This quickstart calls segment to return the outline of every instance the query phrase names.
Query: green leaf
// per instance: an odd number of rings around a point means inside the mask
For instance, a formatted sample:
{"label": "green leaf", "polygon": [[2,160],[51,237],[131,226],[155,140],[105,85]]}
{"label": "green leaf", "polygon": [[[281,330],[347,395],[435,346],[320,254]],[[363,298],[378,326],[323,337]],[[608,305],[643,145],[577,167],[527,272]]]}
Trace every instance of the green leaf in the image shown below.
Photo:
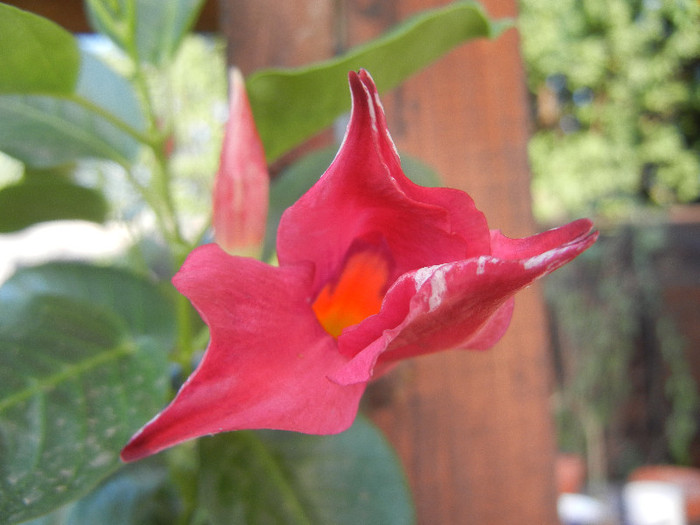
{"label": "green leaf", "polygon": [[161,65],[170,61],[177,51],[182,40],[196,20],[205,0],[117,0],[86,0],[86,6],[90,21],[95,30],[108,36],[133,59],[157,65]]}
{"label": "green leaf", "polygon": [[479,4],[472,2],[457,2],[444,7],[426,12],[408,20],[390,32],[337,58],[299,69],[274,69],[257,72],[247,80],[247,87],[256,122],[269,162],[333,122],[334,118],[349,110],[350,104],[347,83],[347,71],[365,68],[372,74],[380,92],[391,89],[459,44],[476,37],[495,37],[507,26],[507,22],[490,22]]}
{"label": "green leaf", "polygon": [[137,131],[142,132],[146,129],[146,120],[139,101],[130,82],[90,52],[82,50],[80,79],[76,89],[77,96],[83,99],[114,116]]}
{"label": "green leaf", "polygon": [[163,524],[176,523],[179,504],[175,496],[173,487],[169,484],[167,468],[151,459],[127,465],[111,476],[85,497],[43,517],[27,522],[27,525],[94,525]]}
{"label": "green leaf", "polygon": [[4,4],[0,4],[0,87],[0,93],[17,92],[68,94],[73,90],[78,78],[80,60],[77,45],[74,37],[59,26],[41,17]]}
{"label": "green leaf", "polygon": [[[277,228],[282,215],[286,209],[292,205],[317,182],[320,177],[329,167],[337,152],[337,146],[328,147],[307,154],[284,170],[271,183],[263,258],[268,259],[275,253]],[[414,183],[427,187],[436,187],[441,185],[440,179],[436,172],[419,160],[401,153],[401,162],[403,171]]]}
{"label": "green leaf", "polygon": [[100,113],[92,108],[71,100],[45,96],[21,95],[0,95],[0,150],[33,167],[46,168],[70,162],[82,158],[96,158],[109,159],[125,165],[135,155],[136,144],[132,138],[104,119]]}
{"label": "green leaf", "polygon": [[0,288],[0,494],[0,523],[13,523],[39,516],[84,494],[120,465],[118,452],[139,425],[162,407],[168,387],[167,355],[174,338],[172,307],[152,284],[126,272],[80,264],[54,263],[19,271]]}
{"label": "green leaf", "polygon": [[394,525],[414,523],[413,507],[401,469],[392,450],[378,431],[363,418],[358,418],[352,428],[336,436],[315,436],[275,431],[239,431],[199,440],[201,462],[199,485],[201,506],[207,510],[212,525],[228,525],[232,523],[328,524],[341,525],[371,524]]}
{"label": "green leaf", "polygon": [[108,205],[103,195],[99,191],[45,175],[49,180],[44,181],[34,178],[0,189],[0,233],[17,231],[40,222],[56,220],[78,219],[101,223],[107,218]]}
{"label": "green leaf", "polygon": [[56,96],[24,94],[19,93],[0,95],[0,150],[33,167],[46,168],[63,164],[82,158],[97,158],[113,160],[127,165],[140,149],[136,136],[145,129],[145,120],[131,86],[126,80],[86,51],[82,57],[80,78],[74,94]]}

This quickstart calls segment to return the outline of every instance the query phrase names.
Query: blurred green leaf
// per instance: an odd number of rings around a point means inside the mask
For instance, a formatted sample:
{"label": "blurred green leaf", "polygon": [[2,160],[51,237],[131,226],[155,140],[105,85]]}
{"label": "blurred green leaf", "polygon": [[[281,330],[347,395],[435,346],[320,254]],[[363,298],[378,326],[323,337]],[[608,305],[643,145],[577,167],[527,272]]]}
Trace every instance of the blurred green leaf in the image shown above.
{"label": "blurred green leaf", "polygon": [[74,94],[56,96],[25,94],[20,93],[0,95],[0,149],[31,167],[45,168],[56,166],[82,158],[99,158],[112,160],[124,164],[134,158],[139,149],[139,143],[134,135],[144,131],[145,122],[138,102],[130,84],[126,80],[89,53],[84,52],[82,56],[80,78]]}
{"label": "blurred green leaf", "polygon": [[[337,147],[333,146],[308,153],[279,174],[272,182],[270,189],[270,200],[269,204],[263,258],[267,259],[275,253],[276,247],[276,236],[279,222],[285,210],[293,204],[316,183],[320,177],[328,168],[332,162],[337,152]],[[415,183],[427,187],[436,187],[441,185],[440,179],[436,172],[420,161],[412,157],[401,154],[401,163],[405,174]]]}
{"label": "blurred green leaf", "polygon": [[108,210],[108,205],[104,197],[99,191],[85,187],[66,181],[47,176],[45,181],[35,178],[0,189],[0,233],[4,233],[16,231],[40,222],[56,220],[77,219],[100,223],[105,220]]}
{"label": "blurred green leaf", "polygon": [[139,101],[130,82],[125,77],[118,73],[93,54],[83,50],[81,57],[81,68],[79,81],[76,90],[77,96],[91,103],[127,124],[136,131],[142,132],[146,130],[146,121]]}
{"label": "blurred green leaf", "polygon": [[263,259],[268,259],[276,252],[276,238],[279,222],[284,211],[293,204],[314,184],[330,165],[337,151],[337,147],[330,147],[311,152],[304,156],[284,170],[273,180],[270,186],[268,217],[266,224],[266,233],[263,251]]}
{"label": "blurred green leaf", "polygon": [[69,100],[46,96],[22,95],[0,95],[0,149],[8,154],[30,166],[45,168],[62,164],[81,158],[96,158],[109,159],[124,164],[136,153],[136,142],[120,129],[104,119],[98,111],[79,103]]}
{"label": "blurred green leaf", "polygon": [[392,450],[378,431],[361,416],[351,428],[342,434],[331,436],[316,436],[276,431],[246,431],[227,433],[199,440],[201,463],[199,484],[201,506],[207,510],[212,525],[228,525],[232,523],[261,523],[354,525],[359,524],[397,525],[414,523],[414,514],[410,496],[399,464]]}
{"label": "blurred green leaf", "polygon": [[631,2],[627,0],[561,0],[557,2],[522,0],[518,21],[528,82],[537,102],[537,129],[530,144],[530,158],[533,174],[534,215],[544,223],[556,223],[572,217],[596,215],[614,221],[626,220],[642,210],[699,201],[700,197],[700,87],[696,73],[700,52],[700,4],[695,0],[680,0],[672,2]]}
{"label": "blurred green leaf", "polygon": [[78,501],[67,505],[56,511],[37,519],[29,521],[26,525],[152,525],[161,524],[165,525],[176,523],[179,504],[175,496],[173,487],[169,485],[168,470],[164,465],[156,463],[151,459],[127,465],[108,478],[89,494]]}
{"label": "blurred green leaf", "polygon": [[104,34],[134,59],[152,64],[161,65],[170,61],[175,54],[184,37],[196,20],[205,0],[86,0],[85,4],[90,22],[96,31]]}
{"label": "blurred green leaf", "polygon": [[167,355],[174,338],[173,316],[170,304],[151,283],[126,272],[80,264],[54,263],[19,271],[0,288],[0,494],[0,523],[14,523],[41,515],[83,495],[119,466],[118,452],[140,423],[162,408],[168,386]]}
{"label": "blurred green leaf", "polygon": [[442,182],[437,172],[429,166],[417,158],[403,154],[401,154],[401,165],[404,172],[414,183],[424,187],[438,187],[442,186]]}
{"label": "blurred green leaf", "polygon": [[391,89],[456,46],[472,38],[497,36],[510,24],[504,21],[490,22],[480,5],[474,2],[456,2],[438,9],[427,11],[408,20],[382,36],[364,45],[354,48],[342,56],[307,67],[292,70],[272,69],[254,73],[246,83],[257,126],[264,144],[267,158],[271,161],[330,124],[336,117],[349,110],[350,106],[347,84],[347,71],[365,68],[372,74],[380,92]]}
{"label": "blurred green leaf", "polygon": [[0,93],[18,92],[25,93],[44,93],[67,94],[73,91],[77,81],[80,61],[78,49],[73,35],[46,19],[4,4],[0,4],[0,76]]}

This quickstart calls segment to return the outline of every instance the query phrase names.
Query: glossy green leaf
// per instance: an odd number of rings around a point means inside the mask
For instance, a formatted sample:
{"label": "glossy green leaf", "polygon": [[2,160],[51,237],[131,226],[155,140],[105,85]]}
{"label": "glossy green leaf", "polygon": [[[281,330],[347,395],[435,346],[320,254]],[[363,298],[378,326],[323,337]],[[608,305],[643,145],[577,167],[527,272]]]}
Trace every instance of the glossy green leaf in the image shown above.
{"label": "glossy green leaf", "polygon": [[120,465],[119,450],[142,422],[162,407],[168,387],[167,356],[174,337],[173,316],[170,304],[151,283],[126,272],[80,264],[54,263],[19,271],[0,288],[0,494],[0,523],[13,523],[35,517],[52,510],[84,494]]}
{"label": "glossy green leaf", "polygon": [[199,485],[201,506],[208,511],[211,525],[228,525],[232,523],[259,523],[319,525],[331,524],[338,525],[376,524],[393,525],[414,523],[413,508],[403,474],[393,451],[375,427],[362,418],[358,418],[352,428],[341,434],[332,436],[315,436],[277,431],[241,432],[227,433],[199,440],[201,463]]}
{"label": "glossy green leaf", "polygon": [[[329,167],[337,152],[337,147],[333,146],[314,151],[304,156],[279,174],[272,182],[270,189],[270,198],[263,257],[267,259],[275,253],[277,227],[284,211],[298,200],[320,177]],[[402,170],[414,183],[427,187],[434,187],[442,185],[440,179],[436,172],[420,161],[407,155],[401,154]]]}
{"label": "glossy green leaf", "polygon": [[63,164],[82,158],[96,158],[107,159],[126,164],[138,153],[139,143],[134,136],[144,130],[145,123],[139,104],[130,85],[126,80],[89,53],[83,53],[80,78],[74,94],[56,96],[24,94],[0,94],[0,150],[33,167],[46,168]]}
{"label": "glossy green leaf", "polygon": [[78,78],[80,60],[75,38],[71,34],[49,20],[4,4],[0,4],[0,80],[0,93],[45,93],[68,94],[74,89]]}
{"label": "glossy green leaf", "polygon": [[426,12],[411,18],[388,33],[337,58],[299,69],[274,69],[257,72],[250,77],[247,84],[252,107],[268,160],[272,161],[296,145],[332,123],[334,119],[351,108],[347,84],[347,71],[365,68],[372,74],[380,92],[391,89],[459,44],[478,37],[495,37],[507,26],[507,22],[490,22],[480,5],[474,2],[455,2],[444,7]]}
{"label": "glossy green leaf", "polygon": [[170,524],[177,523],[179,504],[168,478],[169,471],[165,466],[151,459],[127,465],[108,478],[86,496],[76,502],[67,505],[45,516],[29,521],[26,525],[133,525]]}
{"label": "glossy green leaf", "polygon": [[48,176],[46,181],[35,178],[0,189],[0,233],[17,231],[40,222],[56,220],[78,219],[101,223],[107,218],[108,205],[103,195],[99,191]]}
{"label": "glossy green leaf", "polygon": [[171,60],[185,35],[195,22],[205,0],[87,0],[85,3],[90,21],[95,30],[108,36],[131,57],[140,61],[160,65]]}

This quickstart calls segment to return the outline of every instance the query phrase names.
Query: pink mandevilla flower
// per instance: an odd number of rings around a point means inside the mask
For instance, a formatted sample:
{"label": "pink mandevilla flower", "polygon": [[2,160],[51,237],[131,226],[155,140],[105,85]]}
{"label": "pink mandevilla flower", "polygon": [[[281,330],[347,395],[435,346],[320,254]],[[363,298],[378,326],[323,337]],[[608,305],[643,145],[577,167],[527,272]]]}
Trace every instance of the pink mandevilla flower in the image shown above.
{"label": "pink mandevilla flower", "polygon": [[241,429],[280,429],[315,434],[333,434],[351,426],[367,383],[403,359],[448,349],[488,349],[502,337],[511,319],[514,293],[575,258],[597,240],[590,220],[578,220],[560,228],[523,239],[511,239],[488,227],[484,216],[465,192],[446,188],[426,188],[415,185],[403,173],[373,81],[367,71],[349,73],[353,107],[347,132],[336,158],[321,179],[284,214],[278,228],[278,268],[253,259],[229,255],[214,243],[194,249],[173,281],[178,290],[189,298],[210,328],[211,342],[198,368],[185,383],[171,404],[133,436],[121,454],[126,461],[139,459],[186,440],[208,434]]}

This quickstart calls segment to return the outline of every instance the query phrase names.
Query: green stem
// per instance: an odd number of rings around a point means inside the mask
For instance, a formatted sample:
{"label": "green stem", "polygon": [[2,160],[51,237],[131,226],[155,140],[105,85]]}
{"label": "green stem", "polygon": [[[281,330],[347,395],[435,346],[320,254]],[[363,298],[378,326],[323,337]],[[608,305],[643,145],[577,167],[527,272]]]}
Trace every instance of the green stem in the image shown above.
{"label": "green stem", "polygon": [[132,137],[139,142],[152,147],[157,144],[160,139],[151,135],[139,131],[128,124],[110,112],[77,94],[70,94],[65,96],[51,95],[57,98],[62,98],[66,100],[82,107],[93,113],[97,114],[103,119],[121,131]]}
{"label": "green stem", "polygon": [[202,228],[198,232],[193,239],[193,246],[197,246],[203,243],[205,237],[209,231],[212,223],[212,214],[210,213]]}
{"label": "green stem", "polygon": [[283,470],[279,463],[254,431],[240,431],[236,433],[236,437],[244,441],[249,449],[265,472],[266,479],[275,485],[281,496],[281,506],[289,511],[292,515],[293,523],[301,525],[311,525],[312,521],[302,506],[297,495],[294,490],[292,483],[282,474]]}
{"label": "green stem", "polygon": [[[167,159],[163,153],[164,137],[157,128],[156,120],[144,76],[142,72],[134,77],[134,85],[139,91],[148,121],[148,129],[145,133],[137,130],[101,107],[77,95],[62,97],[98,115],[103,119],[144,145],[148,147],[153,153],[155,162],[155,191],[137,181],[131,171],[131,161],[122,157],[112,159],[124,167],[130,182],[154,212],[161,232],[168,241],[181,245],[186,244],[180,232],[175,207],[173,203],[168,182],[167,169]],[[140,67],[134,66],[140,71]]]}
{"label": "green stem", "polygon": [[170,182],[168,160],[165,151],[165,142],[168,135],[160,132],[156,113],[151,98],[147,79],[141,63],[137,60],[136,50],[132,51],[134,60],[134,69],[132,81],[145,108],[148,121],[149,135],[153,139],[148,144],[152,152],[155,163],[155,170],[153,174],[153,189],[156,193],[162,206],[162,213],[166,219],[164,235],[178,247],[178,252],[189,247],[181,232],[176,207],[173,200]]}
{"label": "green stem", "polygon": [[[180,249],[184,249],[191,248],[183,236],[180,227],[176,207],[172,195],[168,166],[168,160],[165,154],[163,144],[161,144],[157,147],[152,149],[154,156],[155,163],[154,182],[154,187],[160,198],[164,208],[168,221],[168,228],[170,236]],[[176,259],[180,259],[179,249]],[[183,262],[179,260],[175,262]]]}
{"label": "green stem", "polygon": [[[169,173],[169,164],[162,142],[151,148],[155,163],[153,177],[153,189],[158,198],[159,209],[163,220],[160,224],[162,233],[169,242],[171,249],[173,268],[180,268],[187,254],[192,248],[181,233],[176,206],[172,197]],[[177,346],[173,359],[182,366],[183,372],[187,374],[191,372],[194,348],[193,343],[192,308],[187,298],[176,292]],[[155,129],[156,124],[155,115],[150,104],[148,97],[151,120],[151,126]],[[147,96],[147,87],[144,76],[139,76],[143,81],[142,89]]]}
{"label": "green stem", "polygon": [[192,312],[189,300],[182,294],[176,293],[177,342],[177,348],[176,353],[173,358],[182,368],[184,373],[188,375],[191,371],[192,365],[192,358],[194,351],[193,343]]}
{"label": "green stem", "polygon": [[[138,191],[155,214],[159,230],[170,247],[173,267],[177,268],[183,262],[185,255],[191,247],[182,234],[172,193],[169,161],[165,149],[165,144],[168,134],[161,131],[146,72],[139,58],[135,39],[136,15],[133,4],[129,2],[127,14],[125,12],[126,30],[129,37],[125,39],[126,50],[132,61],[131,83],[140,102],[146,119],[146,133],[140,133],[123,125],[119,127],[148,147],[152,155],[153,169],[150,185],[140,184],[130,173],[130,181],[134,187]],[[173,290],[177,323],[177,346],[172,358],[182,366],[184,372],[190,373],[193,350],[192,309],[187,299]]]}

